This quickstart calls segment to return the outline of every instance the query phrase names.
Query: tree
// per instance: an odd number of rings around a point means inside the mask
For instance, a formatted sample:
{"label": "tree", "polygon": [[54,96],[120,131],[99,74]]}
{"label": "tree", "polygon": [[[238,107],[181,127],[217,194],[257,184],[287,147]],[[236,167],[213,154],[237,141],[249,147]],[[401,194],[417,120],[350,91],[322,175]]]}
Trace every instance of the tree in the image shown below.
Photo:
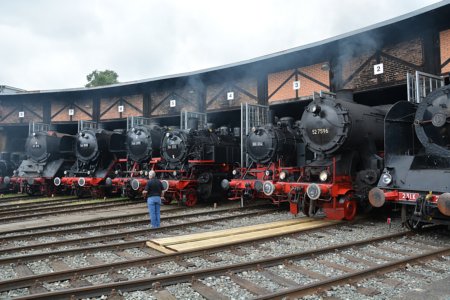
{"label": "tree", "polygon": [[102,71],[95,70],[87,76],[88,83],[84,86],[88,87],[92,87],[108,85],[118,83],[118,74],[114,71],[110,70],[106,70]]}

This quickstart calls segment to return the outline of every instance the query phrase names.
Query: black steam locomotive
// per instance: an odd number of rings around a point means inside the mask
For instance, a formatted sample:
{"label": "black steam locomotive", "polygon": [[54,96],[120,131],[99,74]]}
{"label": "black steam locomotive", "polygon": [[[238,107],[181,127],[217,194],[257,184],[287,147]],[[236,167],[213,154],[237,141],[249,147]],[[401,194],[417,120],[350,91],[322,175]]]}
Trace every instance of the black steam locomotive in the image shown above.
{"label": "black steam locomotive", "polygon": [[124,149],[121,153],[118,148],[114,153],[111,150],[111,143],[118,145],[125,145],[125,136],[122,131],[109,131],[104,129],[92,128],[86,128],[80,130],[76,136],[75,148],[76,162],[64,172],[65,176],[62,178],[55,178],[55,185],[69,187],[74,189],[76,195],[81,196],[88,190],[93,197],[101,197],[107,192],[115,192],[110,189],[112,180],[117,172],[123,170],[123,164],[126,163],[126,153]]}
{"label": "black steam locomotive", "polygon": [[53,194],[60,191],[54,183],[54,179],[62,175],[64,170],[74,163],[73,146],[75,138],[71,135],[62,134],[52,131],[35,131],[26,139],[25,147],[27,158],[20,165],[14,173],[12,178],[5,177],[5,183],[9,182],[12,190],[25,192],[31,195],[36,194]]}
{"label": "black steam locomotive", "polygon": [[[10,190],[17,192],[17,190],[14,190],[12,186],[10,186],[10,178],[20,165],[23,160],[26,159],[24,152],[16,152],[2,151],[0,154],[0,191],[6,191]],[[5,178],[6,180],[8,182],[5,182]]]}
{"label": "black steam locomotive", "polygon": [[[124,170],[116,170],[115,172],[116,178],[112,179],[112,186],[122,189],[123,194],[131,198],[135,198],[138,194],[139,187],[142,187],[148,176],[148,173],[154,165],[152,159],[160,156],[160,148],[164,130],[159,125],[152,123],[147,125],[139,122],[143,124],[133,124],[130,129],[127,130],[125,144],[127,156],[126,169]],[[117,147],[119,152],[123,151],[119,141],[112,144],[112,151],[116,152]],[[132,124],[134,120],[144,120],[144,118],[138,118],[132,117],[127,121]]]}
{"label": "black steam locomotive", "polygon": [[238,161],[240,157],[239,136],[237,127],[233,132],[227,127],[221,127],[215,131],[211,125],[205,129],[198,129],[198,119],[190,118],[188,124],[190,129],[186,130],[177,129],[166,132],[162,140],[161,149],[161,159],[157,172],[167,188],[165,195],[165,202],[169,203],[174,200],[184,203],[188,206],[194,206],[197,202],[198,198],[205,200],[218,190],[220,191],[220,181],[225,178],[231,176],[233,162]]}
{"label": "black steam locomotive", "polygon": [[385,122],[385,167],[378,183],[378,187],[371,190],[369,196],[370,203],[376,207],[381,207],[385,202],[402,207],[402,219],[410,229],[419,229],[426,224],[443,224],[450,225],[450,126],[449,118],[450,98],[450,84],[432,92],[418,105],[404,101],[396,103],[387,114]]}
{"label": "black steam locomotive", "polygon": [[301,173],[301,168],[305,163],[305,148],[299,130],[299,122],[294,123],[294,119],[290,117],[285,117],[277,121],[275,125],[270,123],[262,126],[252,128],[246,139],[246,149],[250,162],[249,168],[237,168],[233,170],[234,179],[230,182],[225,178],[221,184],[224,189],[230,190],[229,195],[229,200],[237,200],[243,198],[248,200],[258,198],[263,198],[270,199],[275,205],[289,200],[285,193],[278,193],[269,189],[278,181],[293,181],[299,177]]}
{"label": "black steam locomotive", "polygon": [[[380,175],[383,165],[382,153],[383,147],[383,121],[388,107],[383,106],[371,107],[355,103],[351,91],[344,90],[337,93],[336,97],[328,95],[321,95],[308,105],[302,116],[300,130],[307,147],[316,154],[316,159],[311,163],[305,166],[303,175],[300,180],[302,188],[298,190],[297,199],[291,203],[291,210],[295,212],[302,209],[305,214],[310,215],[315,213],[320,206],[330,219],[351,219],[355,216],[357,206],[368,207],[367,194],[368,190],[375,185]],[[301,197],[303,191],[306,191],[305,197]]]}

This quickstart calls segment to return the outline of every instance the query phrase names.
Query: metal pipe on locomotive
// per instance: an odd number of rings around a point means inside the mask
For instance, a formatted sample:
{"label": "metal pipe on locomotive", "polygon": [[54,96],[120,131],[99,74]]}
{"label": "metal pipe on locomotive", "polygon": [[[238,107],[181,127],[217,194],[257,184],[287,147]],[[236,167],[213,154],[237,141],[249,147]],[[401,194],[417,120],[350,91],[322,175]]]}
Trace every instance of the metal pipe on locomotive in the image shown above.
{"label": "metal pipe on locomotive", "polygon": [[[127,130],[125,144],[127,155],[127,163],[124,165],[125,169],[119,169],[115,170],[115,178],[111,179],[111,185],[116,189],[121,189],[123,195],[133,199],[138,196],[147,182],[148,172],[154,168],[157,160],[160,156],[160,148],[164,130],[150,119],[142,117],[127,117]],[[111,148],[112,152],[121,151],[124,145],[112,143]]]}
{"label": "metal pipe on locomotive", "polygon": [[121,145],[125,146],[125,136],[122,131],[110,131],[98,128],[97,123],[86,121],[80,121],[75,143],[75,151],[76,161],[72,166],[64,171],[64,177],[59,177],[55,178],[54,182],[56,186],[62,186],[68,189],[72,189],[77,196],[81,196],[87,193],[94,197],[101,197],[108,193],[117,193],[121,190],[115,189],[111,186],[112,178],[116,177],[115,170],[121,170],[125,167],[121,166],[126,164],[125,149],[121,151],[111,152],[111,144]]}
{"label": "metal pipe on locomotive", "polygon": [[274,184],[278,182],[290,182],[300,177],[302,171],[301,166],[305,165],[305,148],[300,135],[298,122],[294,123],[294,119],[290,117],[281,118],[276,124],[272,124],[272,117],[269,117],[269,123],[265,125],[253,127],[246,138],[246,152],[249,158],[249,167],[235,168],[233,171],[234,178],[229,182],[226,178],[222,182],[222,188],[228,190],[229,200],[240,200],[267,199],[276,204],[289,201],[290,195],[282,192],[273,191]]}
{"label": "metal pipe on locomotive", "polygon": [[[387,114],[385,121],[385,167],[377,186],[370,191],[369,196],[370,203],[375,207],[380,207],[386,204],[401,207],[402,221],[411,229],[416,230],[427,224],[441,224],[450,225],[450,118],[450,85],[437,88],[444,81],[429,74],[421,74],[426,77],[426,82],[435,82],[434,91],[422,99],[418,96],[416,101],[409,102],[403,101],[396,103]],[[416,80],[421,75],[417,71]]]}
{"label": "metal pipe on locomotive", "polygon": [[[221,127],[215,131],[211,126],[208,128],[199,128],[199,118],[188,118],[188,129],[180,129],[168,130],[163,137],[161,145],[161,159],[153,162],[157,164],[155,171],[157,175],[165,187],[164,203],[168,204],[174,201],[185,204],[187,206],[194,206],[199,200],[208,200],[213,194],[220,193],[221,195],[220,183],[222,179],[231,177],[234,161],[238,161],[240,156],[238,139],[239,135],[233,133],[240,131],[236,129],[232,133],[228,127]],[[132,179],[132,185],[142,189],[147,181],[137,183],[137,179]]]}
{"label": "metal pipe on locomotive", "polygon": [[75,138],[71,135],[63,134],[49,130],[49,125],[40,123],[29,123],[29,135],[25,143],[25,147],[27,159],[23,160],[11,178],[5,176],[4,182],[9,184],[11,190],[16,191],[25,192],[31,195],[36,194],[49,195],[61,192],[60,187],[54,183],[55,178],[62,175],[64,170],[69,167],[74,162],[73,147]]}

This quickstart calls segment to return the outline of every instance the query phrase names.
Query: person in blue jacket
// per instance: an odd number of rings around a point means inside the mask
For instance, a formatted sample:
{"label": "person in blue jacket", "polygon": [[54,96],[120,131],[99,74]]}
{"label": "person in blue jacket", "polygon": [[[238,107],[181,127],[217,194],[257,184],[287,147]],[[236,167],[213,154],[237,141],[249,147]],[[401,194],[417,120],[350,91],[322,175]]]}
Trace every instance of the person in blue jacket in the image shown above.
{"label": "person in blue jacket", "polygon": [[160,228],[160,214],[161,198],[163,191],[163,186],[160,180],[156,179],[156,174],[152,169],[149,173],[149,179],[147,183],[143,192],[143,196],[147,197],[147,202],[149,213],[151,225],[152,228]]}

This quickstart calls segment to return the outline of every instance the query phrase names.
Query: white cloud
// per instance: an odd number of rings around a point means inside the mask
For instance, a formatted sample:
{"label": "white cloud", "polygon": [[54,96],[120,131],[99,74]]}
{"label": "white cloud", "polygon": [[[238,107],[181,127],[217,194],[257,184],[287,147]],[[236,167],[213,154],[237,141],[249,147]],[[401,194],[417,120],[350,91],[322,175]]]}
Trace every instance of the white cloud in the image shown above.
{"label": "white cloud", "polygon": [[317,41],[392,18],[436,2],[435,0],[390,1],[386,0],[372,1],[329,0],[313,1],[277,0],[218,1],[196,0],[185,1],[141,0],[126,1],[116,0],[105,1],[99,0],[60,1],[56,0],[18,0],[12,1],[0,0],[0,35],[2,43],[0,50],[1,63],[0,74],[0,83],[27,89],[51,89],[83,86],[86,82],[86,75],[95,69],[111,69],[119,73],[119,81],[129,81],[217,66],[263,55]]}

